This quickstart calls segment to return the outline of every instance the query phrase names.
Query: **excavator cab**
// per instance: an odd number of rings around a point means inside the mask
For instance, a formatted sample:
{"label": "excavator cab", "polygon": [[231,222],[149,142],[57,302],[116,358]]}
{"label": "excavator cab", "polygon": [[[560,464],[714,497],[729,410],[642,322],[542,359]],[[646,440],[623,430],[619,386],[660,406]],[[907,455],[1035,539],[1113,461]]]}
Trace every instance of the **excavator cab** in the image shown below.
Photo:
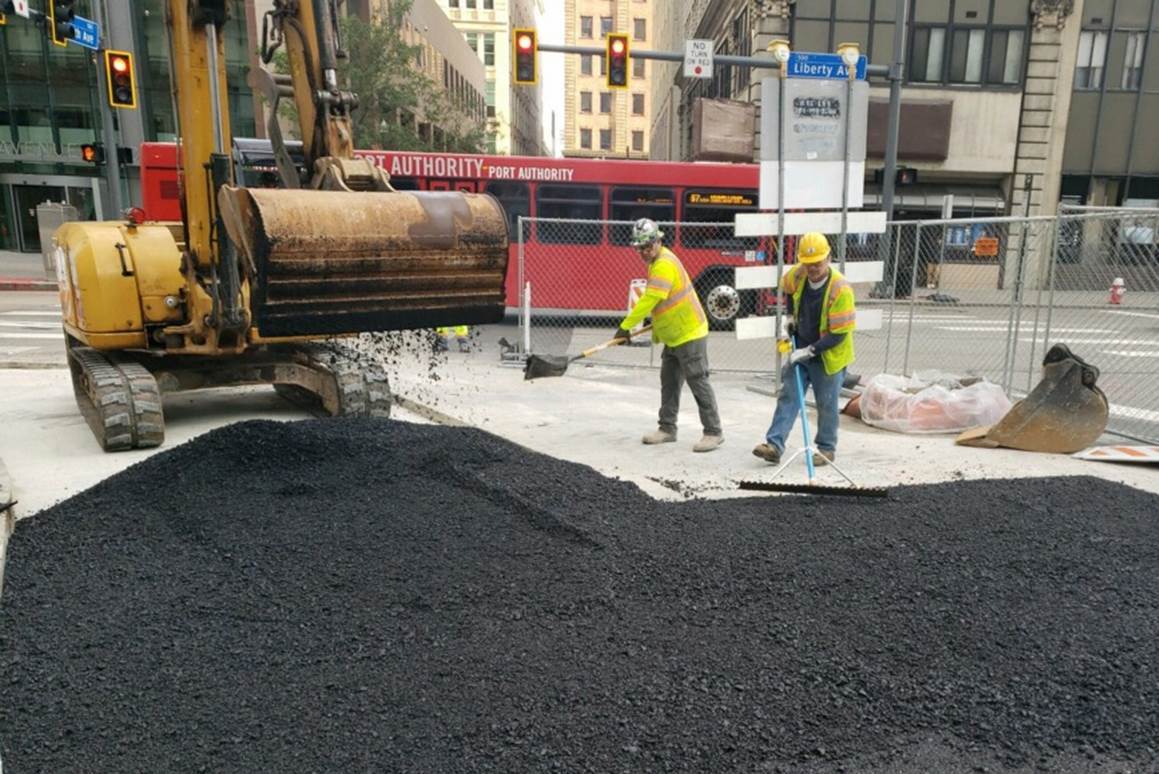
{"label": "excavator cab", "polygon": [[[331,414],[388,416],[391,402],[386,374],[325,341],[368,332],[499,322],[503,317],[508,248],[507,222],[500,204],[488,194],[395,192],[385,171],[354,155],[351,115],[358,98],[338,84],[337,62],[341,55],[336,0],[276,0],[266,18],[262,57],[269,63],[277,46],[285,45],[290,74],[253,73],[272,102],[270,133],[280,186],[236,186],[226,100],[223,37],[227,6],[222,0],[167,0],[166,16],[179,121],[182,222],[65,223],[54,235],[65,334],[77,402],[103,448],[110,451],[160,445],[165,435],[161,394],[172,391],[245,384],[272,384],[286,396],[313,401]],[[294,100],[301,126],[301,149],[294,154],[281,135],[276,104],[284,97]]]}

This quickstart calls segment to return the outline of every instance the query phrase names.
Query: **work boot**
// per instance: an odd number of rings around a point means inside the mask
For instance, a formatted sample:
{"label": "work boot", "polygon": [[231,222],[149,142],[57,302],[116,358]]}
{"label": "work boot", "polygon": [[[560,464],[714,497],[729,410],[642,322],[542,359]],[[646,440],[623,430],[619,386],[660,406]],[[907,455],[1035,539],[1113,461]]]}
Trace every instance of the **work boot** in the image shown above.
{"label": "work boot", "polygon": [[768,443],[761,443],[752,450],[753,455],[770,463],[776,464],[780,462],[782,452],[773,445]]}
{"label": "work boot", "polygon": [[677,440],[676,433],[661,429],[659,429],[643,436],[642,440],[643,444],[652,445],[673,442]]}
{"label": "work boot", "polygon": [[708,452],[716,449],[722,445],[724,440],[722,434],[709,434],[705,433],[702,437],[691,449],[695,452]]}
{"label": "work boot", "polygon": [[835,451],[818,450],[813,456],[813,463],[815,467],[819,467],[827,465],[835,459]]}

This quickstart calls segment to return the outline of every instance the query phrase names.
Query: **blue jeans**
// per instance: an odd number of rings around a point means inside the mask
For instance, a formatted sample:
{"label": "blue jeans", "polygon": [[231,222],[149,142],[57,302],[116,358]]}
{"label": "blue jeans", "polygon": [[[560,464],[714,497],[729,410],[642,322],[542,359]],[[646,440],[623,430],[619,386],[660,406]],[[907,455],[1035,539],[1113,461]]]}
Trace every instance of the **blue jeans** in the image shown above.
{"label": "blue jeans", "polygon": [[766,442],[783,452],[788,434],[792,431],[800,409],[796,389],[797,371],[803,371],[804,380],[803,387],[806,392],[811,384],[817,404],[818,419],[814,443],[818,450],[832,452],[836,450],[839,419],[839,398],[845,375],[845,368],[833,375],[826,374],[822,358],[817,356],[797,366],[786,365],[782,373],[781,386],[772,422],[766,434]]}

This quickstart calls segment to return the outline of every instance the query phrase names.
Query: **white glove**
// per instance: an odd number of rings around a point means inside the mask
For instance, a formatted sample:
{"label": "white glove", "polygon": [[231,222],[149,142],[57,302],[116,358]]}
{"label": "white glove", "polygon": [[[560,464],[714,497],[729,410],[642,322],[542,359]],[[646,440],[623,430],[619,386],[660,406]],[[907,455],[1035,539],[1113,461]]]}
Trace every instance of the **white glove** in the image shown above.
{"label": "white glove", "polygon": [[794,350],[791,354],[789,359],[791,365],[797,365],[797,364],[808,360],[814,357],[815,353],[812,346],[807,346]]}

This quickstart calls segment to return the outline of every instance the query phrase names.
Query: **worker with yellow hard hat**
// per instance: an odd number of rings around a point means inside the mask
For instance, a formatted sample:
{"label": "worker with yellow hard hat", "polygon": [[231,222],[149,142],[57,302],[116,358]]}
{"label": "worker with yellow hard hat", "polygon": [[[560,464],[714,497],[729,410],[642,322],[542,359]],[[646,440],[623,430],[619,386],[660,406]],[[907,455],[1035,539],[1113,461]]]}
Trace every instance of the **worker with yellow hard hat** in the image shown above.
{"label": "worker with yellow hard hat", "polygon": [[786,441],[800,411],[795,381],[800,374],[803,390],[812,387],[816,401],[818,417],[814,463],[821,466],[835,459],[839,418],[839,399],[846,369],[854,360],[853,335],[855,327],[855,301],[852,287],[842,274],[830,266],[830,245],[823,233],[811,232],[802,236],[797,245],[796,262],[782,277],[782,291],[791,301],[788,334],[796,339],[782,376],[775,412],[764,442],[753,449],[753,455],[772,463],[779,463]]}

